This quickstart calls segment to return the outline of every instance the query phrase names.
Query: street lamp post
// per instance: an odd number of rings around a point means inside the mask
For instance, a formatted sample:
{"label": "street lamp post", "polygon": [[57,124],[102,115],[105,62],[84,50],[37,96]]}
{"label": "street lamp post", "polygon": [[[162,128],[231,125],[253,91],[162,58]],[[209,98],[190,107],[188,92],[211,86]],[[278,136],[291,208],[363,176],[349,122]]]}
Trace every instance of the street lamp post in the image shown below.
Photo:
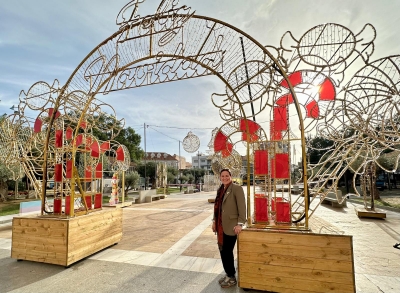
{"label": "street lamp post", "polygon": [[182,175],[181,170],[182,169],[181,162],[181,142],[182,141],[178,140],[179,150],[179,158],[178,167],[178,171],[179,187],[181,192],[182,190],[182,184],[181,179]]}
{"label": "street lamp post", "polygon": [[[17,199],[18,191],[18,177],[15,181],[14,199]],[[18,107],[18,106],[13,105],[10,109],[11,110],[15,113],[13,114],[20,114]],[[4,116],[7,114],[2,115]],[[19,121],[19,118],[18,119]]]}
{"label": "street lamp post", "polygon": [[196,182],[196,179],[195,182],[196,183],[198,183],[199,185],[199,190],[200,192],[200,171],[201,167],[200,160],[200,156],[201,154],[199,150],[198,153],[198,170],[199,168],[198,173],[199,171],[198,177],[198,181]]}
{"label": "street lamp post", "polygon": [[145,180],[144,185],[146,191],[147,189],[147,176],[146,172],[147,158],[146,141],[146,123],[144,123],[144,142],[145,154],[144,158],[145,156],[144,172],[144,182]]}

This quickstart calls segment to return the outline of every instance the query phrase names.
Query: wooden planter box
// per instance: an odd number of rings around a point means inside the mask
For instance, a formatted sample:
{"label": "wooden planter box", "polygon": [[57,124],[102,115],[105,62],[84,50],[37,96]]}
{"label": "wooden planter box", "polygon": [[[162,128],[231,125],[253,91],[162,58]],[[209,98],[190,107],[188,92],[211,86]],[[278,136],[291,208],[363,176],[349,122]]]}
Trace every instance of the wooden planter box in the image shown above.
{"label": "wooden planter box", "polygon": [[351,236],[293,232],[288,231],[258,230],[249,228],[242,231],[238,238],[238,285],[243,288],[277,292],[294,292],[298,293],[323,292],[336,292],[341,293],[356,292],[355,283],[353,249]]}
{"label": "wooden planter box", "polygon": [[82,216],[66,219],[60,218],[40,217],[14,217],[12,224],[12,240],[11,257],[20,260],[27,260],[54,264],[68,266],[111,245],[118,243],[122,237],[122,209],[106,209],[93,212]]}

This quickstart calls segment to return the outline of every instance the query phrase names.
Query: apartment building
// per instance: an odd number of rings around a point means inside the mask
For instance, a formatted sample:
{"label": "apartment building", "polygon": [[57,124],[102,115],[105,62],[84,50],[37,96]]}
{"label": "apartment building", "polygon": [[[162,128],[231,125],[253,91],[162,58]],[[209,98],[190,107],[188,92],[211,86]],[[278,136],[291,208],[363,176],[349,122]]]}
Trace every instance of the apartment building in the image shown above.
{"label": "apartment building", "polygon": [[211,167],[211,159],[210,159],[208,154],[203,154],[199,152],[197,155],[193,156],[192,157],[192,168],[198,168],[210,171],[212,170]]}
{"label": "apartment building", "polygon": [[149,162],[159,163],[160,162],[165,162],[167,166],[168,167],[172,167],[178,169],[179,169],[179,160],[173,156],[164,152],[146,152],[145,156],[145,160]]}

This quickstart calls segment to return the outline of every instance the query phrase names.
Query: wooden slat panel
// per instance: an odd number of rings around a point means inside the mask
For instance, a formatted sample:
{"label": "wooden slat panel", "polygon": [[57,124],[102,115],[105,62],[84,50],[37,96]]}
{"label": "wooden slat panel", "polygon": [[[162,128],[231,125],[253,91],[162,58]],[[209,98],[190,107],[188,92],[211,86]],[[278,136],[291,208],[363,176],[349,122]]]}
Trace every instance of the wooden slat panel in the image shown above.
{"label": "wooden slat panel", "polygon": [[352,261],[344,261],[332,259],[311,258],[307,257],[294,256],[271,254],[267,254],[261,255],[257,253],[246,251],[242,251],[240,255],[244,261],[253,263],[257,264],[262,263],[269,264],[275,266],[280,266],[291,267],[301,269],[310,269],[319,270],[327,268],[327,267],[332,268],[336,271],[350,273],[352,272]]}
{"label": "wooden slat panel", "polygon": [[31,235],[33,235],[41,237],[56,237],[65,238],[66,236],[66,228],[60,229],[45,228],[41,227],[33,226],[35,227],[13,227],[13,233]]}
{"label": "wooden slat panel", "polygon": [[97,233],[88,233],[90,232],[76,234],[76,235],[72,234],[70,235],[69,242],[69,251],[78,247],[82,245],[89,245],[90,243],[94,243],[97,241],[102,240],[100,239],[111,237],[116,234],[122,233],[122,229],[118,227],[112,227],[112,228],[101,230],[96,230]]}
{"label": "wooden slat panel", "polygon": [[27,241],[20,242],[16,240],[14,241],[13,242],[13,248],[24,249],[35,251],[43,251],[45,252],[50,251],[58,253],[65,253],[67,252],[66,245],[60,244],[52,244],[46,243],[40,244],[36,242],[25,242]]}
{"label": "wooden slat panel", "polygon": [[282,232],[269,230],[257,230],[245,229],[240,233],[238,241],[238,278],[240,287],[267,291],[308,293],[315,292],[338,292],[342,293],[355,292],[354,263],[353,257],[352,240],[351,236],[291,232],[286,231]]}
{"label": "wooden slat panel", "polygon": [[239,287],[244,288],[260,290],[271,292],[288,293],[313,293],[317,292],[344,293],[351,293],[355,292],[352,286],[347,284],[333,283],[329,283],[304,281],[297,279],[274,277],[276,278],[268,277],[262,277],[251,274],[242,276],[239,281]]}
{"label": "wooden slat panel", "polygon": [[[30,243],[42,243],[44,237],[40,236],[31,235],[27,235],[21,234],[24,235],[19,237],[15,236],[14,238],[14,235],[19,235],[17,233],[13,233],[13,243],[18,241]],[[65,245],[66,247],[67,242],[67,238],[65,237],[46,237],[46,241],[45,243],[49,245],[53,244],[56,245]]]}
{"label": "wooden slat panel", "polygon": [[[348,248],[352,240],[351,236],[343,236],[324,234],[299,233],[295,232],[291,233],[285,232],[267,233],[263,233],[263,231],[249,231],[249,233],[240,234],[241,242],[261,242],[267,244],[275,244],[288,245],[305,246],[309,247],[312,246],[323,247],[344,248]],[[304,235],[308,235],[305,238]]]}
{"label": "wooden slat panel", "polygon": [[51,228],[66,228],[68,224],[68,220],[64,219],[52,218],[40,218],[34,217],[36,218],[28,217],[18,217],[13,219],[13,227],[15,226],[28,227],[33,227],[38,226],[36,227]]}
{"label": "wooden slat panel", "polygon": [[270,244],[268,245],[262,242],[241,242],[241,245],[238,247],[238,251],[250,251],[255,253],[259,253],[260,257],[266,256],[272,255],[283,255],[295,257],[315,258],[324,259],[331,259],[343,261],[352,261],[352,252],[351,248],[345,249],[339,249],[328,247],[323,247],[315,246],[310,242],[309,246],[284,245],[276,244]]}
{"label": "wooden slat panel", "polygon": [[66,240],[67,228],[64,222],[57,222],[52,219],[49,222],[47,219],[25,218],[13,218],[12,237],[12,246],[11,257],[13,258],[63,265],[66,261]]}
{"label": "wooden slat panel", "polygon": [[87,224],[83,226],[83,225],[76,226],[74,222],[69,229],[69,243],[73,245],[81,241],[85,242],[92,237],[107,237],[107,235],[116,234],[114,233],[122,232],[122,213],[120,218],[114,217],[110,218],[106,218],[98,217],[96,222],[86,222]]}
{"label": "wooden slat panel", "polygon": [[265,285],[265,284],[252,283],[249,279],[246,279],[246,281],[238,282],[238,285],[240,288],[251,289],[266,291],[270,292],[289,293],[312,293],[312,291],[306,291],[296,288],[296,292],[292,289],[284,288],[279,287],[272,284]]}
{"label": "wooden slat panel", "polygon": [[89,233],[93,230],[104,230],[113,226],[121,227],[122,225],[122,221],[118,221],[106,220],[99,219],[98,222],[94,223],[89,223],[84,226],[80,226],[76,227],[73,226],[69,228],[69,232],[75,234],[80,233],[84,233],[88,232]]}
{"label": "wooden slat panel", "polygon": [[59,253],[54,251],[32,250],[20,248],[15,248],[12,250],[16,253],[25,253],[25,254],[34,256],[39,257],[54,258],[61,259],[65,259],[65,253]]}
{"label": "wooden slat panel", "polygon": [[86,225],[75,226],[77,225],[71,225],[69,229],[69,232],[75,234],[88,232],[89,233],[94,230],[100,230],[100,231],[108,229],[113,226],[122,227],[122,219],[117,220],[116,218],[110,219],[103,219],[99,218],[96,222],[87,223]]}
{"label": "wooden slat panel", "polygon": [[122,209],[107,209],[96,214],[92,213],[89,217],[84,216],[70,222],[68,242],[68,265],[118,242],[122,239]]}
{"label": "wooden slat panel", "polygon": [[13,247],[12,250],[12,258],[28,260],[40,262],[43,262],[55,264],[65,265],[66,261],[66,254],[64,253],[58,253],[51,251],[41,251],[25,249],[17,248]]}
{"label": "wooden slat panel", "polygon": [[57,259],[42,257],[37,257],[29,256],[29,255],[25,253],[20,253],[22,254],[15,254],[11,257],[20,260],[26,260],[30,261],[46,263],[58,265],[65,266],[66,260],[61,259]]}
{"label": "wooden slat panel", "polygon": [[11,257],[21,259],[67,266],[102,249],[120,241],[122,238],[122,209],[107,210],[101,210],[82,216],[68,219],[64,219],[40,217],[15,217],[13,221],[12,248]]}
{"label": "wooden slat panel", "polygon": [[96,212],[90,213],[90,214],[74,218],[69,222],[69,225],[70,229],[77,227],[85,227],[90,224],[97,223],[99,224],[99,221],[108,220],[122,219],[122,210],[120,209],[103,209],[105,210],[100,210]]}
{"label": "wooden slat panel", "polygon": [[85,245],[80,247],[79,249],[69,252],[68,257],[68,265],[75,262],[96,252],[101,250],[102,249],[112,245],[120,241],[122,237],[122,233],[120,233],[104,239],[92,244],[93,245]]}
{"label": "wooden slat panel", "polygon": [[281,266],[276,266],[265,264],[257,264],[243,261],[240,268],[243,275],[249,275],[253,274],[258,276],[259,275],[263,277],[269,277],[273,278],[276,277],[276,271],[279,271],[279,278],[293,278],[300,279],[305,281],[307,280],[319,282],[332,282],[333,279],[335,283],[348,283],[352,281],[352,275],[348,273],[342,272],[333,271],[329,271],[329,267],[326,267],[325,270],[317,269],[307,270],[289,267]]}

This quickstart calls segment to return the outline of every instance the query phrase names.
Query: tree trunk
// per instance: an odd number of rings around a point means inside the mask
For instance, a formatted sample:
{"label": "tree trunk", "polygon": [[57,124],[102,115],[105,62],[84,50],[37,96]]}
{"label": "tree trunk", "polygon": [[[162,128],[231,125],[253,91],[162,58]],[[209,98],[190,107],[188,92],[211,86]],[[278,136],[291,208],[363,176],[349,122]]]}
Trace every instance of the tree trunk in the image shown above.
{"label": "tree trunk", "polygon": [[5,202],[7,199],[8,186],[7,183],[1,180],[0,181],[0,200],[1,202]]}
{"label": "tree trunk", "polygon": [[374,189],[375,188],[374,200],[379,200],[380,198],[380,193],[378,189],[377,189],[375,185]]}

